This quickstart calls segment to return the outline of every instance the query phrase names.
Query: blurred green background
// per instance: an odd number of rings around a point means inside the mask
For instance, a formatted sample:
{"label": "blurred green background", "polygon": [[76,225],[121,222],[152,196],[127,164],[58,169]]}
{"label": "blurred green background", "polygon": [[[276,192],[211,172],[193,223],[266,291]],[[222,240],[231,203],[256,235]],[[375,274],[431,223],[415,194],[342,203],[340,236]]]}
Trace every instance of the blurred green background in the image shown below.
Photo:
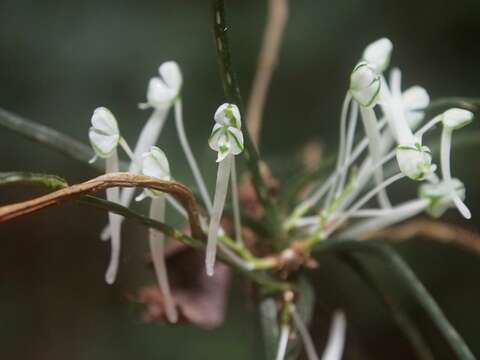
{"label": "blurred green background", "polygon": [[[216,65],[210,22],[209,2],[196,0],[112,1],[0,0],[0,106],[59,130],[86,142],[91,113],[96,106],[108,106],[117,117],[123,134],[132,146],[148,114],[136,106],[145,100],[146,85],[162,61],[177,60],[184,74],[184,109],[187,132],[211,189],[215,172],[214,154],[206,146],[215,108],[224,101]],[[172,328],[141,324],[138,309],[126,299],[141,286],[153,282],[152,274],[144,266],[146,229],[128,222],[124,228],[124,246],[118,283],[108,287],[103,280],[110,249],[98,236],[106,220],[106,214],[70,203],[0,225],[0,358],[5,359],[228,359],[264,359],[256,308],[246,297],[241,280],[235,280],[225,325],[210,333],[186,326]],[[464,0],[453,2],[425,1],[291,0],[291,13],[276,75],[272,84],[265,114],[262,150],[274,173],[287,182],[297,153],[307,141],[321,141],[326,152],[335,153],[339,113],[350,71],[367,43],[387,35],[395,45],[392,63],[402,68],[405,86],[419,84],[426,87],[433,98],[448,96],[480,96],[478,65],[479,61],[480,1]],[[323,258],[321,266],[312,279],[317,289],[318,301],[313,325],[315,340],[323,344],[330,311],[338,306],[346,309],[349,321],[347,359],[414,359],[408,343],[392,323],[378,299],[334,257]],[[480,257],[454,247],[418,239],[398,247],[476,354],[480,355],[479,290]],[[0,128],[0,171],[24,170],[57,174],[75,183],[97,175],[92,169]],[[227,1],[233,56],[245,98],[251,85],[267,8],[264,0]],[[459,149],[454,156],[454,173],[467,185],[467,202],[475,217],[467,224],[452,210],[444,219],[479,230],[480,195],[477,147]],[[169,156],[176,179],[192,182],[170,120],[159,143]],[[404,299],[432,343],[437,345],[436,359],[454,358],[418,309]],[[0,189],[0,204],[40,195],[42,189],[18,187]],[[388,266],[372,263],[377,272],[388,281]],[[414,188],[401,187],[394,199],[408,191],[414,194]],[[478,123],[462,131],[478,131]]]}

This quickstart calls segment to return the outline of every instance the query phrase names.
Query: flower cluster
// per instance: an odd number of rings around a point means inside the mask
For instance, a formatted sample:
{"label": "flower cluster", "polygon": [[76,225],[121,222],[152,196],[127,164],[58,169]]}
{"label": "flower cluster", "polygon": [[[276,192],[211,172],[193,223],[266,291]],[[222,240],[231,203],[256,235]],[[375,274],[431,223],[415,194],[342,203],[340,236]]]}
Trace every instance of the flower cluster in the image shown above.
{"label": "flower cluster", "polygon": [[[356,239],[367,233],[406,219],[424,211],[435,217],[441,216],[448,208],[455,206],[466,219],[472,215],[464,202],[465,189],[461,181],[451,176],[450,165],[451,138],[453,131],[461,128],[473,121],[473,113],[464,109],[452,108],[425,122],[425,111],[430,101],[427,91],[418,85],[401,92],[401,71],[397,68],[392,69],[387,83],[384,73],[388,67],[393,46],[389,39],[383,38],[372,43],[366,48],[360,61],[354,68],[350,77],[350,83],[341,113],[340,128],[340,148],[335,170],[322,185],[315,189],[299,204],[285,223],[287,231],[299,231],[308,236],[312,244],[330,237],[335,237]],[[418,198],[393,206],[387,194],[387,187],[405,177],[420,183]],[[441,175],[437,175],[431,150],[423,144],[423,138],[432,129],[441,123],[442,127],[440,158]],[[358,116],[362,121],[365,136],[355,144]],[[375,196],[378,202],[378,208],[364,208]],[[383,177],[386,171],[394,173],[388,178]],[[317,211],[317,215],[304,215]],[[348,221],[350,226],[343,227]],[[362,220],[349,221],[358,218]]]}
{"label": "flower cluster", "polygon": [[[435,217],[441,216],[449,207],[456,207],[465,218],[472,216],[464,202],[465,188],[462,182],[451,175],[450,162],[452,133],[473,121],[473,114],[467,110],[452,108],[431,119],[425,119],[425,111],[430,101],[427,91],[418,85],[402,91],[400,69],[391,69],[388,81],[385,77],[393,48],[391,41],[383,38],[369,45],[350,75],[350,81],[341,110],[339,149],[335,170],[325,181],[306,195],[283,222],[283,233],[294,238],[303,238],[307,249],[328,238],[360,239],[365,234],[425,212]],[[133,152],[121,136],[117,122],[112,113],[105,108],[97,108],[92,116],[89,137],[96,156],[106,159],[106,173],[119,171],[117,148],[119,144],[130,158],[129,172],[140,173],[166,181],[172,180],[169,162],[164,152],[156,146],[169,113],[173,107],[178,139],[190,167],[206,213],[200,219],[204,232],[208,234],[205,263],[207,275],[214,275],[217,246],[229,260],[248,271],[259,270],[258,264],[242,241],[235,157],[244,150],[244,137],[241,129],[242,117],[239,108],[234,104],[227,103],[220,105],[214,114],[214,125],[207,143],[217,154],[218,167],[213,202],[186,136],[183,121],[181,90],[183,79],[178,65],[170,60],[159,67],[159,76],[151,79],[147,91],[147,102],[139,106],[143,109],[152,109],[151,114],[140,134]],[[150,247],[158,283],[164,299],[166,316],[170,322],[177,322],[178,316],[175,301],[170,290],[164,256],[165,236],[155,231],[150,232]],[[281,324],[277,359],[282,360],[285,356],[292,326],[296,329],[304,343],[308,359],[318,359],[312,340],[292,302],[285,307],[288,321]],[[112,254],[106,277],[108,283],[114,283],[119,263],[121,226],[123,218],[109,213],[109,224],[101,235],[103,240],[111,239]],[[186,219],[185,210],[171,196],[158,191],[144,190],[136,200],[150,199],[150,218],[165,222],[165,210],[167,203]],[[341,358],[344,346],[346,322],[343,313],[339,312],[334,317],[329,344],[323,358],[336,360]],[[393,205],[388,195],[387,188],[403,178],[419,183],[418,197]],[[437,125],[442,125],[439,176],[432,152],[423,142],[424,136]],[[221,222],[230,184],[236,242],[231,240],[222,228]],[[128,207],[134,197],[135,188],[118,189],[114,188],[107,191],[107,199]],[[378,206],[366,207],[376,199]]]}

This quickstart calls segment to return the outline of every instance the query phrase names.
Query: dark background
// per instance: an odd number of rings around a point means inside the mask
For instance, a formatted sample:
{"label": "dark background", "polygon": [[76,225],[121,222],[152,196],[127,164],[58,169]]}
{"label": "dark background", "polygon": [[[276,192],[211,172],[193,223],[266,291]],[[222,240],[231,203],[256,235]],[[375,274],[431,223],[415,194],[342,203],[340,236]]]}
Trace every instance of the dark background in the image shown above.
{"label": "dark background", "polygon": [[[0,106],[86,141],[91,113],[96,106],[108,106],[118,118],[123,135],[132,145],[148,114],[136,107],[145,99],[146,84],[162,61],[177,60],[184,75],[183,101],[187,132],[211,189],[215,172],[214,155],[206,145],[214,110],[224,100],[218,75],[211,31],[208,1],[53,1],[0,0]],[[109,254],[109,247],[97,237],[107,218],[105,213],[70,204],[0,225],[0,357],[7,359],[264,359],[255,307],[248,304],[240,280],[231,295],[226,325],[209,333],[186,326],[171,328],[141,324],[138,309],[126,299],[141,286],[154,280],[144,265],[146,229],[128,222],[124,228],[124,245],[119,278],[114,286],[105,285],[103,277]],[[308,141],[321,141],[326,153],[335,153],[339,113],[350,71],[367,43],[387,35],[395,45],[392,62],[403,70],[404,86],[422,84],[433,98],[448,96],[479,96],[479,63],[480,2],[473,0],[449,2],[425,1],[291,0],[291,15],[265,113],[262,154],[271,165],[274,173],[284,180],[301,148]],[[409,345],[390,321],[380,303],[351,272],[332,257],[325,258],[313,279],[319,295],[313,333],[320,344],[324,341],[329,312],[336,307],[346,308],[349,320],[348,359],[413,359]],[[418,239],[398,247],[476,354],[480,354],[479,292],[480,258],[454,247]],[[0,128],[0,171],[24,170],[58,174],[75,183],[97,175],[93,169]],[[233,55],[244,96],[251,84],[265,19],[266,4],[262,1],[227,1]],[[455,152],[453,172],[467,185],[467,202],[473,213],[473,221],[465,222],[452,210],[444,218],[477,230],[479,226],[478,148],[470,147]],[[185,182],[191,181],[170,120],[159,144],[169,156],[174,175]],[[436,358],[453,358],[423,314],[398,291],[437,349]],[[35,188],[14,187],[0,190],[0,204],[30,197],[43,191]],[[389,268],[379,263],[370,264],[388,281]],[[413,195],[416,189],[406,186],[393,196],[398,200],[407,191]],[[478,123],[463,131],[478,131]]]}

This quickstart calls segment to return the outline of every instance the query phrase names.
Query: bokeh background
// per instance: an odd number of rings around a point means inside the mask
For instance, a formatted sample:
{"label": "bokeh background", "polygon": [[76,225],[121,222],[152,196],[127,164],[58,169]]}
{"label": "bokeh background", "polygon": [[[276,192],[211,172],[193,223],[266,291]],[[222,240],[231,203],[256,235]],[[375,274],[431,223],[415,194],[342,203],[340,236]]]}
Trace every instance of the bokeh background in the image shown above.
{"label": "bokeh background", "polygon": [[[184,74],[184,112],[188,135],[212,189],[215,171],[214,156],[205,143],[212,126],[212,113],[224,99],[216,65],[210,22],[209,2],[196,0],[112,1],[0,0],[0,106],[85,141],[92,111],[97,106],[108,106],[117,116],[123,134],[132,145],[148,115],[136,106],[145,99],[146,84],[162,61],[177,60]],[[97,237],[107,219],[104,213],[70,203],[0,226],[0,358],[7,359],[220,359],[264,359],[256,307],[246,298],[242,281],[235,279],[225,325],[210,333],[186,326],[171,328],[141,323],[138,308],[127,300],[140,286],[153,282],[153,276],[144,266],[146,229],[128,221],[124,229],[124,246],[118,282],[112,287],[105,284],[103,278],[110,247]],[[265,113],[262,154],[282,181],[287,183],[303,146],[309,141],[321,142],[325,153],[335,153],[339,113],[350,71],[366,44],[384,35],[395,44],[392,65],[402,67],[405,85],[422,84],[434,98],[446,96],[480,96],[479,65],[480,2],[474,0],[444,1],[423,0],[385,1],[379,0],[291,1],[291,14]],[[392,323],[378,299],[334,257],[324,259],[318,272],[311,278],[317,289],[318,301],[313,327],[320,348],[324,340],[329,314],[336,307],[345,308],[349,319],[347,359],[414,359],[410,346]],[[417,239],[397,246],[476,354],[480,355],[479,289],[480,257],[453,246]],[[23,170],[59,174],[73,184],[97,175],[93,169],[0,128],[0,171]],[[244,96],[249,92],[266,15],[266,2],[257,0],[227,1],[233,55]],[[475,217],[467,223],[453,211],[444,216],[446,221],[461,224],[475,231],[480,225],[480,194],[477,146],[459,148],[454,157],[454,172],[467,186],[467,201]],[[159,143],[168,154],[175,176],[187,183],[191,181],[170,120]],[[399,292],[437,350],[437,359],[454,358],[419,309]],[[13,187],[0,190],[0,204],[28,198],[44,190],[30,187]],[[389,270],[385,265],[372,263],[378,274],[389,281]],[[393,195],[397,200],[416,189],[405,186]],[[476,123],[463,132],[479,131]]]}

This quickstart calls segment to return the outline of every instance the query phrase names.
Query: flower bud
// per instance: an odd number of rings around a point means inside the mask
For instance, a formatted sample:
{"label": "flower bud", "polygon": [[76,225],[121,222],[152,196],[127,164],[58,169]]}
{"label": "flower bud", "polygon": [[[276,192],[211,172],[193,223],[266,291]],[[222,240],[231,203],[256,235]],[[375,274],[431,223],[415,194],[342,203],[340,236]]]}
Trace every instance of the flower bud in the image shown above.
{"label": "flower bud", "polygon": [[97,156],[104,158],[109,158],[116,148],[120,140],[120,135],[117,122],[113,114],[105,107],[100,107],[94,110],[91,120],[92,127],[89,130],[89,136],[90,142]]}
{"label": "flower bud", "polygon": [[452,199],[452,187],[455,194],[463,201],[465,197],[465,189],[464,184],[459,180],[454,178],[450,181],[444,181],[437,184],[433,184],[429,183],[421,185],[419,191],[419,196],[423,199],[427,199],[429,203],[427,211],[432,217],[440,217],[447,209],[455,206]]}
{"label": "flower bud", "polygon": [[361,105],[365,107],[374,106],[378,100],[381,84],[379,77],[371,65],[365,62],[360,62],[354,69],[350,78],[350,91],[354,99]]}
{"label": "flower bud", "polygon": [[462,109],[458,108],[451,108],[442,114],[443,120],[442,118],[443,125],[447,128],[451,130],[456,130],[461,128],[467,125],[472,122],[474,117],[473,113],[467,110]]}
{"label": "flower bud", "polygon": [[362,59],[366,61],[372,65],[378,73],[383,72],[388,66],[390,62],[390,58],[393,47],[392,42],[386,38],[382,38],[377,40],[366,47],[363,54]]}
{"label": "flower bud", "polygon": [[432,159],[431,152],[427,146],[423,146],[419,143],[415,143],[413,144],[397,145],[396,156],[399,167],[402,173],[414,180],[424,180],[428,175],[434,171],[434,168],[431,163]]}

